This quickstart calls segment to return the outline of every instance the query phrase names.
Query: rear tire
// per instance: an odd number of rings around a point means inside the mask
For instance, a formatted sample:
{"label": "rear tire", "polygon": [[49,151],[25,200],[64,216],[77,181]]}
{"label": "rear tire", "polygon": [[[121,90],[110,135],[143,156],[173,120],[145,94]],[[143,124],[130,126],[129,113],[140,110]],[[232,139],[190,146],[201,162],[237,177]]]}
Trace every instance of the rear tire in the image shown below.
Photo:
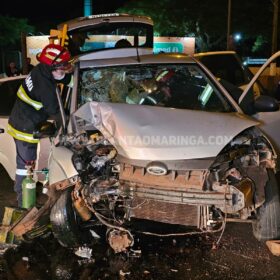
{"label": "rear tire", "polygon": [[258,241],[263,241],[280,238],[280,193],[278,184],[273,170],[269,169],[267,170],[269,179],[268,180],[265,187],[265,202],[261,207],[257,209],[257,218],[256,222],[252,224],[253,230],[253,234]]}

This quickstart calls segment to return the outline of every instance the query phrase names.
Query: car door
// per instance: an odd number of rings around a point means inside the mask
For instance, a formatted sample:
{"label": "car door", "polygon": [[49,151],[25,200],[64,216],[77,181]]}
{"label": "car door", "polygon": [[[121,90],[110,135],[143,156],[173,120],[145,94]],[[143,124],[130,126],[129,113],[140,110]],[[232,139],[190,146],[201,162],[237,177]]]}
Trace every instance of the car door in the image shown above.
{"label": "car door", "polygon": [[[260,127],[262,130],[268,137],[274,146],[276,150],[278,155],[280,155],[280,128],[279,130],[280,124],[280,110],[276,110],[278,111],[257,112],[253,117],[259,121],[260,121]],[[239,104],[242,108],[242,104],[246,98],[250,93],[250,90],[255,83],[260,77],[263,72],[270,64],[272,62],[280,56],[280,51],[278,51],[278,52],[271,56],[255,75],[250,82],[243,92],[238,101]]]}
{"label": "car door", "polygon": [[0,80],[0,162],[7,172],[12,179],[14,179],[14,177],[16,166],[16,152],[15,145],[13,139],[7,132],[7,128],[8,118],[11,112],[14,103],[16,99],[16,95],[17,89],[24,77],[14,77],[12,78],[5,78]]}
{"label": "car door", "polygon": [[[193,55],[200,61],[214,74],[216,78],[226,81],[235,86],[240,88],[241,90],[245,89],[249,82],[253,77],[253,75],[249,69],[249,68],[243,65],[241,58],[237,54],[236,52],[232,51],[216,51],[212,52],[197,53]],[[253,92],[255,96],[259,96],[264,90],[262,85],[258,80],[253,86]]]}
{"label": "car door", "polygon": [[[7,129],[8,119],[13,107],[16,97],[17,90],[19,86],[22,82],[26,76],[19,76],[13,77],[0,79],[0,163],[5,169],[11,178],[13,180],[15,176],[16,164],[16,151],[15,144],[12,137],[7,133]],[[50,143],[49,139],[41,139],[38,146],[37,157],[38,159],[36,169],[41,169],[47,166],[47,162],[50,149]]]}

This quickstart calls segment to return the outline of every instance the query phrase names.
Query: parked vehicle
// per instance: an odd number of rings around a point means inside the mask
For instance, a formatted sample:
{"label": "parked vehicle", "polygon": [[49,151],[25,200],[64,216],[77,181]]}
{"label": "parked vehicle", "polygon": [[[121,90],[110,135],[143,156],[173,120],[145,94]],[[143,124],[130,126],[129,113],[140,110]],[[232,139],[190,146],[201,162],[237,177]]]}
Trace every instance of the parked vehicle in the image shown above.
{"label": "parked vehicle", "polygon": [[[49,199],[46,207],[51,206],[50,219],[54,235],[63,246],[77,246],[92,239],[92,233],[102,225],[108,229],[106,235],[109,243],[116,252],[121,252],[134,244],[133,221],[137,219],[149,220],[171,224],[177,224],[196,227],[192,232],[216,232],[222,230],[227,220],[241,221],[247,220],[252,222],[254,236],[259,240],[280,238],[280,212],[279,189],[275,177],[277,155],[269,139],[262,130],[266,127],[250,116],[246,116],[241,108],[245,106],[252,106],[251,102],[243,104],[247,93],[240,96],[238,104],[203,64],[185,55],[171,54],[145,55],[139,56],[135,48],[135,56],[127,57],[118,57],[118,49],[114,49],[116,58],[107,59],[107,50],[99,52],[96,60],[93,53],[80,56],[76,62],[74,80],[76,81],[69,105],[70,117],[68,123],[52,148],[49,161]],[[261,97],[252,104],[256,112],[279,115],[278,103],[271,98]],[[36,136],[46,135],[46,123],[41,131],[37,131]]]}
{"label": "parked vehicle", "polygon": [[194,57],[198,59],[217,77],[225,80],[238,87],[244,88],[249,82],[253,76],[249,69],[243,65],[241,60],[237,53],[233,51],[214,51],[212,52],[194,53]]}
{"label": "parked vehicle", "polygon": [[[247,114],[252,115],[257,119],[261,121],[263,129],[274,145],[278,155],[280,154],[280,149],[279,140],[280,134],[278,134],[278,113],[276,112],[272,113],[256,112],[253,109],[254,106],[244,106],[244,104],[252,103],[251,105],[261,96],[269,96],[267,97],[260,97],[267,99],[270,97],[276,98],[279,102],[280,98],[279,96],[280,92],[276,85],[275,88],[268,88],[263,85],[262,81],[265,80],[262,74],[264,73],[264,69],[268,68],[269,62],[266,62],[261,69],[263,69],[259,73],[254,76],[250,70],[244,65],[243,65],[241,60],[235,51],[213,51],[215,52],[194,53],[194,57],[203,63],[215,76],[218,80],[229,93],[237,103],[241,103],[239,99],[243,90],[245,90],[249,83],[254,79],[254,83],[250,87],[243,101],[243,111]],[[270,61],[274,60],[273,56]],[[277,54],[275,54],[276,58]]]}
{"label": "parked vehicle", "polygon": [[[253,77],[254,76],[250,70],[247,66],[243,64],[241,59],[235,51],[215,51],[211,52],[195,53],[194,57],[201,61],[215,76],[223,82],[225,81],[231,83],[227,89],[230,93],[231,89],[230,85],[233,85],[240,88],[240,89],[244,90]],[[272,95],[263,85],[259,79],[254,85],[252,89],[255,97],[262,95]],[[223,85],[227,88],[227,83]]]}

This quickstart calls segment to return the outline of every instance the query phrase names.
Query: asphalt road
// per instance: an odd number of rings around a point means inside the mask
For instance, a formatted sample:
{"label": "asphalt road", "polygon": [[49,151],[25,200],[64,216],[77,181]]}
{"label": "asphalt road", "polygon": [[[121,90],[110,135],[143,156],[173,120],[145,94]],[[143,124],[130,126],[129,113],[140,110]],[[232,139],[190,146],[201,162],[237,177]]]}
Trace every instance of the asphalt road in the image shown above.
{"label": "asphalt road", "polygon": [[[168,279],[258,279],[276,280],[280,279],[280,257],[273,256],[264,243],[257,242],[252,235],[251,224],[236,224],[228,223],[217,249],[212,247],[213,243],[218,240],[220,235],[214,235],[190,237],[170,238],[149,237],[141,235],[137,236],[133,251],[128,254],[114,254],[110,248],[103,242],[98,242],[92,248],[92,258],[88,260],[76,256],[71,249],[67,249],[60,246],[52,235],[44,238],[40,238],[30,243],[24,243],[15,249],[9,249],[0,259],[0,279],[22,279],[26,280],[45,279],[157,279],[163,280]],[[12,190],[12,182],[4,171],[0,169],[0,210],[3,215],[4,206],[15,206],[15,194]]]}

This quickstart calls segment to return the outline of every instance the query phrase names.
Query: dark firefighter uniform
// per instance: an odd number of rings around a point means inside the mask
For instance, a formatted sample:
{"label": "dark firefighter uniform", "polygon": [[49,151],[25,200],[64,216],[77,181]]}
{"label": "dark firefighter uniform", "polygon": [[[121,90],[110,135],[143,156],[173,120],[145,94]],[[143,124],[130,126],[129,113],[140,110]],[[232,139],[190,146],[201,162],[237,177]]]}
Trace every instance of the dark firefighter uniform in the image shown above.
{"label": "dark firefighter uniform", "polygon": [[14,188],[17,194],[18,205],[21,206],[22,200],[22,182],[27,174],[26,165],[34,165],[37,155],[37,145],[39,140],[33,138],[33,132],[36,126],[41,122],[45,121],[50,116],[56,119],[59,115],[59,106],[56,94],[57,83],[61,83],[66,84],[70,83],[71,78],[71,74],[66,74],[63,80],[58,81],[53,78],[52,71],[53,69],[48,65],[41,63],[39,63],[30,73],[19,88],[17,94],[17,98],[8,122],[8,133],[15,139],[17,154],[16,162],[17,166],[16,173],[16,180]]}

